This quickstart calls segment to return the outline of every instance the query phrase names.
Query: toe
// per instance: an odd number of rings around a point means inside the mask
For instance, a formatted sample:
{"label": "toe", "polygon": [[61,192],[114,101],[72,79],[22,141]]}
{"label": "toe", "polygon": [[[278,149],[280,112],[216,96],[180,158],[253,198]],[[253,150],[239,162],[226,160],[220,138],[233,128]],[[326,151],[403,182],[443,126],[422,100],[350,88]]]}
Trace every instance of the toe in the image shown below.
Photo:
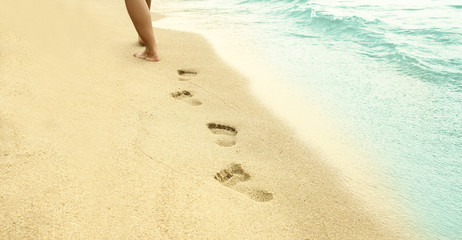
{"label": "toe", "polygon": [[135,53],[134,56],[138,58],[145,59],[146,57],[144,53],[142,52],[138,53]]}

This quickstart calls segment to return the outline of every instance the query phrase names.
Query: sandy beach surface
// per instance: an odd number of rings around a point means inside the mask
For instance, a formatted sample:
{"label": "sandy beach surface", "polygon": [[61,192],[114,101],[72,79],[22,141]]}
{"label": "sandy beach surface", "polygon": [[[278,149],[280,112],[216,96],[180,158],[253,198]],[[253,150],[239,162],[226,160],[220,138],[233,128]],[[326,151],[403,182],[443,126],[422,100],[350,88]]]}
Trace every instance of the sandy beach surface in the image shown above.
{"label": "sandy beach surface", "polygon": [[97,0],[89,1],[43,1],[1,0],[0,9],[0,239],[396,239],[405,236],[382,221],[380,215],[366,207],[341,184],[341,180],[316,152],[300,142],[289,128],[258,103],[248,90],[248,81],[222,61],[203,37],[194,34],[155,29],[162,61],[154,63],[134,58],[132,54],[143,49],[137,43],[137,36],[122,1]]}

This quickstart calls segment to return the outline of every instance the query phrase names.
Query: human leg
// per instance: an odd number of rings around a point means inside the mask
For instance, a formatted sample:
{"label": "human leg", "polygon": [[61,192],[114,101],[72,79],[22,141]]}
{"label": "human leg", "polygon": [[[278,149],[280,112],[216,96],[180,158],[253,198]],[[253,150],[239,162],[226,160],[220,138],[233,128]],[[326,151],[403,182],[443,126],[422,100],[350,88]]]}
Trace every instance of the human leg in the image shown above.
{"label": "human leg", "polygon": [[145,44],[146,48],[144,52],[136,53],[134,57],[142,58],[151,61],[158,61],[159,59],[157,52],[157,48],[154,36],[149,8],[144,0],[125,0],[126,7],[130,17],[133,23],[138,34],[141,38]]}
{"label": "human leg", "polygon": [[[145,44],[143,40],[142,40],[140,36],[138,36],[138,40],[140,44],[144,46]],[[149,9],[151,8],[151,0],[146,0],[146,3]]]}

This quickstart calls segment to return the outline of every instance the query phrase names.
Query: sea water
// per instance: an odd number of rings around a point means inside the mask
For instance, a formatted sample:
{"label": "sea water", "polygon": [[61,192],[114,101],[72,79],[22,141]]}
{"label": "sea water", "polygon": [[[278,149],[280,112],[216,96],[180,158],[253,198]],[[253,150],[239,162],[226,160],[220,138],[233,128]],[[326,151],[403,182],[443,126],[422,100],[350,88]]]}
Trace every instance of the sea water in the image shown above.
{"label": "sea water", "polygon": [[[341,131],[354,140],[354,147],[366,149],[373,154],[367,156],[370,165],[374,165],[389,180],[381,186],[392,190],[396,199],[408,209],[409,218],[418,230],[429,238],[448,239],[462,239],[462,2],[455,0],[431,0],[409,1],[387,0],[377,1],[351,0],[157,0],[153,2],[153,11],[163,13],[167,17],[153,24],[158,27],[197,32],[209,38],[218,52],[231,64],[248,75],[256,95],[287,120],[303,136],[316,130],[303,127],[304,119],[315,119],[319,117],[303,105],[316,106],[333,119]],[[338,163],[366,174],[371,174],[368,165],[353,161]],[[292,115],[286,110],[291,107],[299,109],[299,114]],[[347,145],[351,140],[341,138]],[[319,128],[317,133],[320,137],[323,130]]]}

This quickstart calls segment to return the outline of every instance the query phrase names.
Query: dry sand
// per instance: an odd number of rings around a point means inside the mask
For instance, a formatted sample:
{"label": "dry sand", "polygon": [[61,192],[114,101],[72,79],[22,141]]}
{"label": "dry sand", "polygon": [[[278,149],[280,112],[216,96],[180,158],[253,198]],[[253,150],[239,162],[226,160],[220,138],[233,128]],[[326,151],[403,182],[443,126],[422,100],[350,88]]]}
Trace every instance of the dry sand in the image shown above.
{"label": "dry sand", "polygon": [[87,1],[50,1],[0,0],[0,239],[291,239],[396,239],[404,236],[385,225],[373,210],[364,208],[362,203],[343,187],[337,174],[313,151],[299,141],[288,127],[256,102],[248,91],[247,80],[225,64],[202,37],[194,34],[155,29],[160,51],[161,61],[157,63],[147,62],[130,56],[143,49],[137,44],[136,35],[122,1],[99,0]]}

